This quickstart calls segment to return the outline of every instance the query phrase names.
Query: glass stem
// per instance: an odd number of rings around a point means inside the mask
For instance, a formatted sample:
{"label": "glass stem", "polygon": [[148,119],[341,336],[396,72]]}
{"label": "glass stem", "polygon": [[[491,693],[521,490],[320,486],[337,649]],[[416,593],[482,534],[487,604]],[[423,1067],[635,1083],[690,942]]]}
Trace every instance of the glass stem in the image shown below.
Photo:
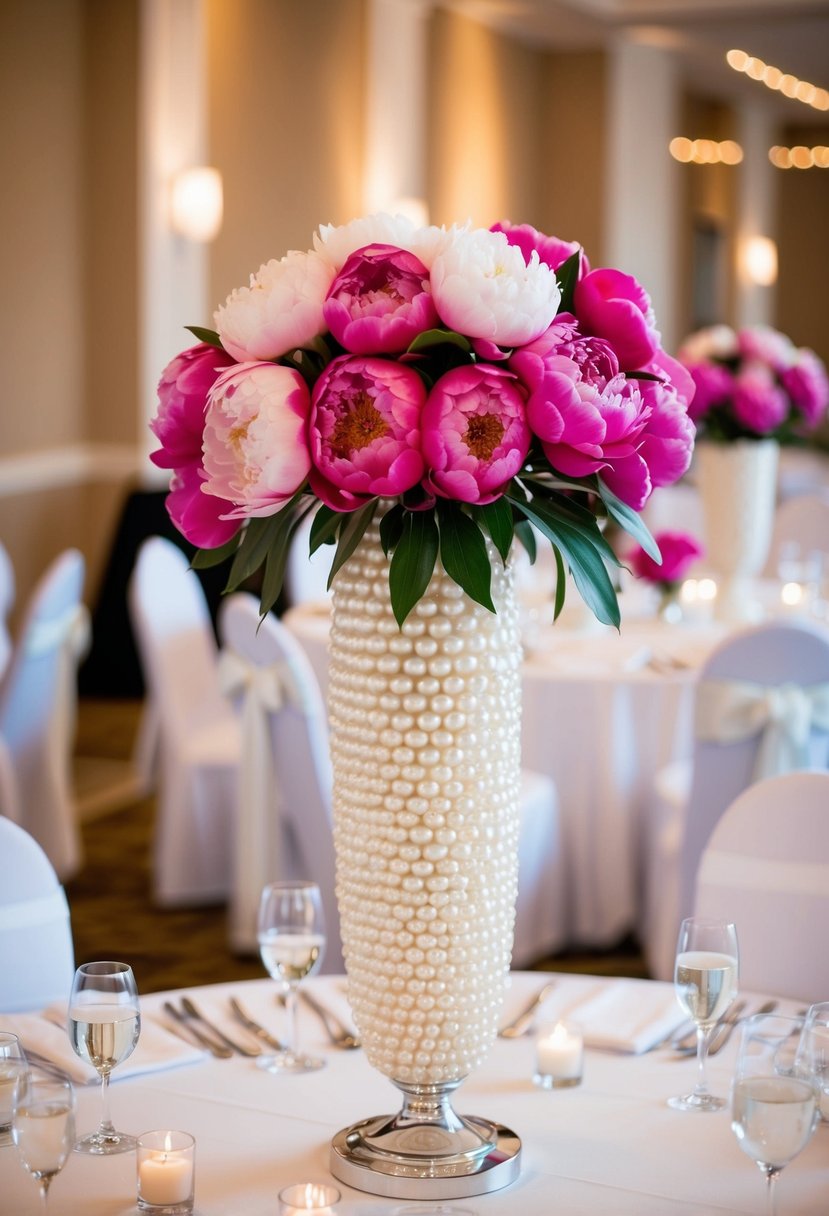
{"label": "glass stem", "polygon": [[45,1214],[48,1210],[48,1192],[52,1179],[52,1175],[43,1175],[39,1181],[39,1190],[40,1192],[42,1210]]}
{"label": "glass stem", "polygon": [[289,985],[285,997],[285,1006],[288,1022],[288,1054],[297,1057],[298,1053],[298,1039],[297,994],[296,985]]}
{"label": "glass stem", "polygon": [[697,1055],[698,1077],[697,1084],[694,1091],[696,1095],[707,1095],[708,1091],[706,1071],[707,1052],[709,1036],[709,1030],[698,1024],[697,1029]]}
{"label": "glass stem", "polygon": [[109,1070],[101,1074],[101,1099],[102,1103],[101,1120],[99,1130],[99,1134],[105,1136],[115,1135],[115,1128],[111,1121],[110,1114],[109,1087],[110,1075]]}
{"label": "glass stem", "polygon": [[770,1168],[765,1171],[766,1175],[767,1216],[776,1216],[777,1207],[776,1200],[777,1189],[776,1182],[780,1172],[780,1168]]}

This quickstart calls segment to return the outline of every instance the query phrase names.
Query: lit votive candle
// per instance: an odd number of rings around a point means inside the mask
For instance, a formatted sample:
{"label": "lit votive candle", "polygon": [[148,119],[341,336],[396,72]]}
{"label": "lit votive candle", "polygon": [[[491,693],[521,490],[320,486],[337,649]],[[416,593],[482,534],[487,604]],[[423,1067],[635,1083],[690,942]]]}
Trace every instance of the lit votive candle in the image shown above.
{"label": "lit votive candle", "polygon": [[193,1210],[194,1192],[195,1140],[189,1133],[169,1130],[147,1132],[139,1137],[137,1147],[137,1167],[138,1207],[141,1212],[150,1213],[154,1216],[185,1216]]}
{"label": "lit votive candle", "polygon": [[548,1089],[568,1087],[578,1085],[582,1079],[584,1046],[583,1037],[579,1029],[571,1023],[558,1022],[555,1026],[543,1027],[536,1038],[536,1072],[533,1079],[538,1086]]}
{"label": "lit votive candle", "polygon": [[279,1195],[281,1216],[333,1216],[335,1206],[341,1197],[338,1189],[330,1184],[315,1182],[305,1182],[291,1185],[282,1190]]}

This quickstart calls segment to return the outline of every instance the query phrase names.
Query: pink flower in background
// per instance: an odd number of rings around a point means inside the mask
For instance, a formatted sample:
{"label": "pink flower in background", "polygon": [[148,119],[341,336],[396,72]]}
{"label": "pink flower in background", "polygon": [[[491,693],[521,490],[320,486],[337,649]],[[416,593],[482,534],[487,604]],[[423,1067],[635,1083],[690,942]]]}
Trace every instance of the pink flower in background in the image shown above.
{"label": "pink flower in background", "polygon": [[438,319],[429,286],[429,274],[422,262],[412,254],[390,245],[375,244],[356,251],[347,260],[331,286],[323,311],[326,323],[336,340],[350,352],[359,354],[404,352],[418,334],[437,325]]}
{"label": "pink flower in background", "polygon": [[219,377],[211,390],[204,432],[204,466],[207,477],[202,491],[226,500],[226,517],[233,519],[271,515],[278,511],[306,480],[310,466],[306,429],[310,402],[306,383],[296,371],[273,363],[257,362],[239,364]]}
{"label": "pink flower in background", "polygon": [[[332,361],[317,381],[313,393],[309,435],[314,469],[312,484],[320,497],[335,509],[350,510],[372,496],[398,496],[421,481],[424,466],[420,448],[420,423],[426,392],[421,378],[407,365],[379,358],[342,356]],[[351,506],[336,506],[330,497],[338,501]],[[334,487],[328,498],[326,486]]]}
{"label": "pink flower in background", "polygon": [[158,388],[158,411],[149,426],[162,446],[149,457],[157,467],[175,469],[193,464],[201,465],[203,432],[208,393],[220,372],[235,361],[225,352],[203,342],[182,352],[171,360],[162,373]]}
{"label": "pink flower in background", "polygon": [[614,269],[602,268],[588,272],[576,285],[574,296],[575,311],[582,328],[586,331],[610,341],[623,371],[644,369],[659,349],[659,338],[649,296],[634,277]]}
{"label": "pink flower in background", "polygon": [[689,412],[693,420],[701,419],[710,409],[725,405],[730,399],[733,392],[734,382],[733,375],[727,367],[713,363],[701,363],[688,367],[696,389]]}
{"label": "pink flower in background", "polygon": [[530,342],[546,330],[555,316],[561,298],[554,272],[534,255],[530,263],[526,263],[520,249],[510,244],[504,234],[479,229],[460,233],[453,242],[437,254],[431,268],[432,291],[439,317],[446,326],[474,339],[485,339],[499,346],[516,346]]}
{"label": "pink flower in background", "polygon": [[795,352],[794,345],[787,336],[769,326],[755,325],[737,331],[737,349],[738,357],[746,361],[764,363],[776,371],[780,371],[790,364]]}
{"label": "pink flower in background", "polygon": [[785,420],[789,410],[789,401],[783,389],[779,387],[771,371],[766,365],[755,361],[744,365],[735,375],[732,399],[732,408],[735,419],[747,430],[758,435],[767,435],[776,429]]}
{"label": "pink flower in background", "polygon": [[[528,224],[515,225],[507,222],[491,225],[491,231],[504,233],[510,243],[520,248],[528,265],[534,251],[542,262],[556,270],[570,257],[581,249],[579,242],[570,242],[545,235]],[[579,278],[589,271],[589,264],[583,250],[579,266]]]}
{"label": "pink flower in background", "polygon": [[665,531],[653,535],[661,553],[662,565],[657,564],[642,548],[635,549],[629,556],[630,566],[637,577],[659,584],[674,584],[683,580],[694,562],[704,555],[704,548],[692,534],[680,532]]}
{"label": "pink flower in background", "polygon": [[794,406],[802,415],[808,429],[812,429],[819,423],[829,404],[829,381],[825,367],[814,351],[808,348],[800,348],[796,351],[794,363],[780,374],[781,385],[790,398]]}
{"label": "pink flower in background", "polygon": [[280,260],[271,260],[250,278],[250,286],[237,288],[215,314],[215,324],[224,348],[240,361],[273,360],[308,345],[325,332],[323,304],[334,275],[332,266],[316,253],[292,251]]}
{"label": "pink flower in background", "polygon": [[241,525],[239,519],[229,520],[225,518],[229,505],[227,501],[203,491],[205,474],[200,462],[187,465],[174,471],[170,483],[170,491],[165,501],[166,507],[172,521],[185,538],[199,548],[215,548],[227,543],[239,530]]}
{"label": "pink flower in background", "polygon": [[472,365],[451,370],[438,379],[428,396],[422,415],[422,447],[427,466],[427,486],[440,496],[470,503],[489,503],[499,496],[508,482],[521,467],[529,449],[531,434],[527,423],[524,399],[513,376],[502,368]]}

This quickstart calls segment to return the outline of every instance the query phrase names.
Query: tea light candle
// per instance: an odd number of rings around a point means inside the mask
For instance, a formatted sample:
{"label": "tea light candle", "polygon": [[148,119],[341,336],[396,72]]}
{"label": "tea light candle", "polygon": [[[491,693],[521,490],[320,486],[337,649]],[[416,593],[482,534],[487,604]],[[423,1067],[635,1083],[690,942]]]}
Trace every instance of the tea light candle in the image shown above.
{"label": "tea light candle", "polygon": [[139,1139],[137,1153],[138,1199],[139,1209],[144,1212],[187,1213],[192,1211],[194,1183],[194,1138],[187,1133],[172,1131],[145,1132]]}
{"label": "tea light candle", "polygon": [[534,1079],[535,1083],[544,1088],[556,1088],[577,1085],[581,1082],[583,1062],[583,1036],[577,1028],[559,1021],[553,1028],[549,1027],[541,1031],[536,1041],[536,1073]]}
{"label": "tea light candle", "polygon": [[282,1190],[279,1195],[281,1216],[330,1216],[334,1216],[333,1209],[340,1198],[340,1193],[335,1187],[325,1183],[307,1182],[292,1185]]}

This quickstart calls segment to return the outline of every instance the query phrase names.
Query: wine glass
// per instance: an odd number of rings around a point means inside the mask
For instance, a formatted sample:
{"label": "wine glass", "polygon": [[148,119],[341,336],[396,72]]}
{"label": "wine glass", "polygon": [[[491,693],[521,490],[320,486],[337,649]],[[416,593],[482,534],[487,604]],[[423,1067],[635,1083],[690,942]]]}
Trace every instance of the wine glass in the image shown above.
{"label": "wine glass", "polygon": [[75,1151],[99,1155],[109,1155],[133,1150],[136,1146],[135,1138],[117,1131],[111,1122],[109,1110],[109,1079],[113,1068],[130,1056],[137,1042],[140,1030],[140,1015],[137,989],[131,966],[120,962],[103,961],[83,964],[76,971],[69,1000],[68,1026],[71,1043],[76,1054],[94,1067],[101,1077],[102,1113],[99,1129],[76,1142]]}
{"label": "wine glass", "polygon": [[272,1072],[302,1072],[318,1069],[326,1063],[322,1059],[301,1054],[298,1047],[297,1024],[297,992],[300,981],[315,971],[321,963],[325,946],[325,928],[319,885],[309,882],[277,882],[265,887],[261,896],[258,917],[258,942],[263,963],[271,976],[282,983],[289,1028],[287,1045],[281,1052],[259,1058],[258,1065]]}
{"label": "wine glass", "polygon": [[13,1108],[16,1094],[21,1080],[26,1073],[28,1067],[25,1054],[17,1036],[10,1032],[0,1032],[0,1145],[12,1144],[11,1128]]}
{"label": "wine glass", "polygon": [[816,1085],[819,1113],[824,1122],[829,1124],[829,1001],[813,1004],[807,1011],[797,1052],[795,1070],[813,1078]]}
{"label": "wine glass", "polygon": [[73,1147],[75,1132],[75,1094],[69,1078],[62,1080],[44,1076],[32,1071],[24,1075],[20,1081],[14,1103],[12,1119],[12,1136],[20,1160],[24,1168],[38,1181],[44,1213],[48,1207],[48,1191],[53,1178],[63,1167]]}
{"label": "wine glass", "polygon": [[774,1216],[776,1200],[776,1181],[784,1166],[802,1150],[811,1138],[818,1120],[817,1094],[814,1079],[803,1063],[796,1069],[795,1058],[803,1019],[756,1013],[743,1022],[732,1090],[732,1127],[741,1148],[758,1166],[767,1178],[767,1216]]}
{"label": "wine glass", "polygon": [[670,1098],[667,1103],[674,1109],[690,1111],[711,1111],[720,1109],[726,1104],[726,1100],[709,1093],[706,1076],[707,1055],[711,1032],[736,997],[738,978],[738,947],[735,925],[722,921],[691,917],[682,921],[678,938],[674,978],[676,995],[679,1003],[696,1025],[698,1078],[695,1089],[690,1093]]}

